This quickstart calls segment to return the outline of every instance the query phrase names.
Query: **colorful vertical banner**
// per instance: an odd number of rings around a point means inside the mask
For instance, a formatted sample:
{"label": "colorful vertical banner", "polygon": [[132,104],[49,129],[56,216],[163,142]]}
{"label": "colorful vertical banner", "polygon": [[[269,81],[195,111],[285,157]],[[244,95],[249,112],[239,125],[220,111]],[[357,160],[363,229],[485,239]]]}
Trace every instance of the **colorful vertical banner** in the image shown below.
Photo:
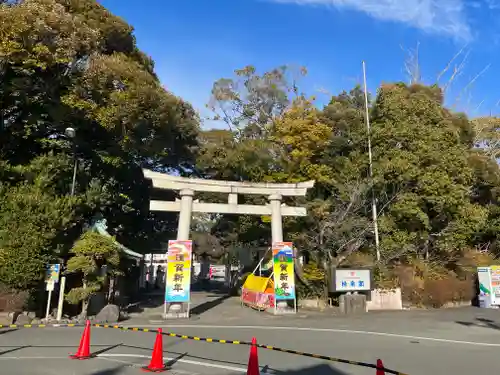
{"label": "colorful vertical banner", "polygon": [[165,297],[165,302],[169,303],[182,302],[190,302],[190,296],[191,274],[192,252],[192,241],[171,240],[168,245],[167,260],[166,286]]}
{"label": "colorful vertical banner", "polygon": [[494,305],[498,305],[500,302],[500,266],[490,266],[491,287],[492,303]]}
{"label": "colorful vertical banner", "polygon": [[295,299],[294,265],[293,252],[293,242],[279,242],[274,244],[273,245],[273,263],[274,279],[275,297],[276,301]]}

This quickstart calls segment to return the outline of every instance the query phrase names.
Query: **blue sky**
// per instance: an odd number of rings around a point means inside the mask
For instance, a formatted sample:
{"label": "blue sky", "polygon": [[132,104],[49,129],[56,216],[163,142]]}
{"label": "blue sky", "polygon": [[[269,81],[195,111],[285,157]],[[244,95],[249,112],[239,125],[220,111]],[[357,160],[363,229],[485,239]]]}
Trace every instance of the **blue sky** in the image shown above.
{"label": "blue sky", "polygon": [[320,103],[328,100],[327,93],[335,93],[352,87],[362,79],[362,60],[366,60],[369,90],[375,91],[382,82],[407,80],[404,67],[406,54],[403,49],[414,49],[418,42],[422,81],[434,84],[453,56],[462,51],[439,81],[444,84],[451,78],[455,67],[462,66],[447,92],[447,104],[475,116],[500,112],[499,70],[500,60],[500,0],[179,0],[150,0],[146,2],[123,0],[100,0],[102,4],[134,26],[139,47],[154,58],[158,75],[167,88],[192,103],[205,117],[208,113],[204,106],[208,99],[213,82],[222,77],[231,77],[234,70],[250,64],[263,71],[285,64],[308,67],[309,75],[301,82],[301,89],[311,95],[316,95]]}

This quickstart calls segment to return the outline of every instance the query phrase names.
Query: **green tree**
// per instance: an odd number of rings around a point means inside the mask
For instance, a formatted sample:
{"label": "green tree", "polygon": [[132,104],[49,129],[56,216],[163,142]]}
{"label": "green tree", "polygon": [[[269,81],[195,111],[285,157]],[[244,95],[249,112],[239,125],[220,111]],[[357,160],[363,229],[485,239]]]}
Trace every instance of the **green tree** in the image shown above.
{"label": "green tree", "polygon": [[255,67],[249,66],[235,70],[235,78],[222,78],[215,82],[213,86],[211,99],[207,107],[214,112],[214,120],[223,121],[231,131],[237,131],[240,137],[247,138],[265,138],[272,129],[272,122],[282,114],[288,107],[292,97],[300,94],[297,85],[298,78],[306,75],[307,71],[303,66],[298,69],[284,65],[259,75]]}
{"label": "green tree", "polygon": [[[168,227],[170,217],[150,214],[148,205],[149,187],[142,175],[141,168],[190,170],[196,155],[199,119],[191,106],[162,87],[154,72],[152,60],[137,48],[132,27],[93,0],[26,0],[21,2],[0,4],[0,56],[0,93],[2,105],[0,109],[0,160],[6,163],[2,175],[2,200],[16,198],[9,213],[14,218],[22,208],[23,198],[15,191],[21,189],[29,196],[36,196],[42,211],[47,215],[52,202],[64,201],[71,184],[73,163],[69,155],[75,154],[78,161],[76,194],[67,213],[65,203],[52,204],[50,215],[67,219],[64,225],[49,220],[37,228],[41,237],[50,239],[34,248],[26,247],[24,251],[40,264],[48,257],[65,257],[72,242],[80,235],[83,226],[95,213],[101,213],[107,218],[111,233],[128,246],[142,248],[155,238],[156,228]],[[10,220],[10,234],[22,238],[29,230],[22,220]],[[76,137],[70,142],[64,135],[66,127],[76,128]],[[13,253],[14,245],[3,242],[0,247],[4,253]],[[47,187],[36,187],[37,174],[46,180]],[[39,171],[40,160],[45,160],[47,171]],[[55,247],[52,235],[59,241]],[[56,171],[52,178],[49,170]],[[36,222],[44,222],[38,216]]]}
{"label": "green tree", "polygon": [[389,214],[381,217],[381,229],[382,245],[389,259],[394,256],[400,257],[402,249],[428,258],[434,256],[438,257],[447,256],[459,245],[449,240],[450,233],[454,233],[453,228],[470,203],[469,193],[473,183],[473,174],[468,162],[469,151],[471,146],[470,125],[464,115],[450,113],[444,106],[440,88],[415,85],[396,84],[383,86],[380,90],[372,110],[374,170],[377,194],[384,191],[399,191],[397,198],[391,206]]}
{"label": "green tree", "polygon": [[[296,83],[299,77],[306,74],[305,69],[295,70],[285,66],[279,67],[260,75],[252,65],[235,71],[235,77],[222,79],[214,83],[211,99],[208,106],[214,113],[214,120],[222,121],[228,126],[228,130],[213,130],[201,133],[200,140],[201,148],[196,166],[201,175],[209,178],[222,179],[233,181],[273,181],[273,173],[278,174],[281,170],[280,160],[282,153],[281,146],[272,139],[275,123],[289,106],[295,96],[300,95]],[[243,243],[265,245],[269,236],[269,225],[262,223],[260,217],[223,215],[213,227],[213,233],[220,237],[223,243]],[[241,197],[246,203],[261,204],[266,202],[262,197]]]}
{"label": "green tree", "polygon": [[496,117],[481,117],[472,120],[472,124],[474,131],[475,135],[474,139],[474,143],[477,147],[481,149],[488,155],[494,158],[498,158],[500,155],[500,134],[499,129],[500,123],[500,119]]}
{"label": "green tree", "polygon": [[[499,194],[500,190],[500,170],[497,163],[496,138],[495,119],[482,118],[471,121],[476,130],[475,143],[476,147],[470,152],[469,159],[469,164],[472,168],[474,179],[474,183],[471,192],[471,199],[473,203],[479,204],[487,209],[487,217],[483,227],[475,233],[473,246],[480,251],[489,253],[496,257],[500,255],[500,244],[499,240],[500,226]],[[487,129],[484,125],[488,125]]]}
{"label": "green tree", "polygon": [[[164,89],[152,71],[153,62],[137,49],[131,27],[94,1],[44,0],[28,0],[12,7],[0,6],[0,30],[3,36],[0,48],[2,56],[0,92],[3,104],[1,111],[4,127],[1,135],[0,156],[14,165],[28,162],[34,157],[50,150],[67,150],[67,143],[63,138],[65,127],[76,128],[76,151],[84,169],[94,178],[98,177],[116,193],[114,198],[119,201],[121,195],[129,196],[133,202],[145,189],[133,189],[140,177],[140,167],[159,168],[178,168],[191,165],[197,144],[198,118],[191,106]],[[23,153],[16,152],[21,148],[27,151]]]}
{"label": "green tree", "polygon": [[[310,195],[310,213],[306,219],[287,220],[285,227],[289,235],[311,251],[322,254],[341,262],[357,251],[371,253],[373,249],[373,232],[371,226],[371,188],[377,197],[384,263],[410,256],[434,257],[441,260],[454,259],[465,249],[476,243],[491,210],[484,205],[494,204],[496,194],[498,167],[486,160],[488,154],[472,150],[477,140],[473,125],[464,115],[452,113],[443,106],[443,94],[437,86],[393,84],[382,86],[370,109],[374,163],[374,186],[368,176],[367,134],[364,113],[364,92],[358,87],[334,97],[322,112],[300,94],[295,100],[281,101],[280,111],[266,115],[266,130],[257,136],[245,138],[235,131],[205,142],[201,160],[213,176],[238,180],[293,182],[315,179],[317,183]],[[231,80],[225,87],[226,108],[255,107],[255,101],[239,93]],[[253,235],[262,224],[257,220],[244,218],[222,227],[226,230],[242,230]],[[232,124],[260,123],[256,118],[228,116],[236,119]],[[271,85],[273,89],[281,87],[283,94],[274,97],[287,98],[287,90],[278,85]],[[242,110],[224,113],[247,113]],[[267,90],[260,80],[261,90]]]}
{"label": "green tree", "polygon": [[58,195],[56,191],[55,180],[62,175],[56,171],[59,166],[64,169],[69,160],[52,157],[41,157],[34,160],[30,168],[12,168],[4,164],[0,189],[0,283],[15,289],[29,289],[35,287],[42,278],[45,264],[57,259],[57,255],[61,249],[59,241],[71,230],[72,224],[84,213],[74,208],[79,206],[79,198],[71,198],[66,195]]}
{"label": "green tree", "polygon": [[297,98],[292,104],[288,110],[278,119],[274,121],[271,140],[276,143],[281,151],[280,159],[281,169],[273,173],[273,179],[278,181],[282,179],[287,182],[299,182],[311,179],[315,180],[321,185],[330,185],[334,178],[333,171],[330,165],[324,163],[324,151],[329,145],[333,135],[331,127],[322,121],[321,112],[315,107],[311,101],[304,98]]}
{"label": "green tree", "polygon": [[275,136],[277,140],[294,140],[285,147],[286,153],[287,175],[292,176],[298,174],[298,180],[312,179],[316,180],[315,188],[311,192],[307,203],[308,213],[307,217],[287,221],[288,236],[302,249],[318,262],[339,265],[347,261],[351,255],[362,249],[366,249],[372,236],[372,225],[369,218],[371,185],[367,175],[368,159],[366,153],[366,127],[364,123],[364,93],[357,87],[352,90],[333,97],[328,105],[321,110],[308,103],[293,106],[282,118],[283,125],[278,122]]}
{"label": "green tree", "polygon": [[87,315],[88,305],[90,297],[102,289],[108,275],[115,276],[121,274],[119,269],[120,261],[120,250],[113,239],[88,230],[75,243],[71,251],[72,257],[68,260],[66,272],[69,274],[74,273],[81,274],[83,283],[81,287],[76,287],[70,290],[66,296],[66,300],[73,304],[77,304],[82,303],[82,309],[81,316],[86,319]]}

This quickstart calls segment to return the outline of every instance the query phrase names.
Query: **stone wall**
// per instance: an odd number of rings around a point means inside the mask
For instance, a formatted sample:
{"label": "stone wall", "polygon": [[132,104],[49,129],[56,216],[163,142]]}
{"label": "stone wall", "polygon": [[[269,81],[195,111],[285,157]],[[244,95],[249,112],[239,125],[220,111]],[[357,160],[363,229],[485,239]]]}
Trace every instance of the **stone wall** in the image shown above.
{"label": "stone wall", "polygon": [[388,290],[376,289],[371,292],[371,297],[369,301],[367,301],[367,307],[368,311],[375,310],[401,310],[403,309],[401,289],[400,288],[396,288],[392,290]]}
{"label": "stone wall", "polygon": [[327,309],[328,305],[324,300],[320,299],[299,299],[298,302],[298,307],[300,308],[313,309],[318,309],[322,310]]}

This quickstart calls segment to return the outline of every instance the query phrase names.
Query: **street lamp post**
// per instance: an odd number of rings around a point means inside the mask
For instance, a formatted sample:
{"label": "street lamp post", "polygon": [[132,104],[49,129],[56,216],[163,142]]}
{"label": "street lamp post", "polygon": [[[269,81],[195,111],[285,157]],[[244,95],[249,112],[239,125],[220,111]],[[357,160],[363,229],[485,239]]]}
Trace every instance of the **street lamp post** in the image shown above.
{"label": "street lamp post", "polygon": [[76,132],[74,128],[69,127],[65,129],[65,133],[67,137],[72,139],[73,141],[73,153],[74,161],[73,176],[70,195],[74,197],[76,181],[77,165],[77,160],[75,150],[75,146],[74,139],[76,135]]}
{"label": "street lamp post", "polygon": [[380,261],[381,257],[380,250],[379,240],[378,219],[376,201],[375,192],[373,184],[373,163],[372,159],[371,136],[371,131],[369,114],[368,97],[368,92],[366,80],[366,66],[365,61],[362,62],[363,72],[364,89],[365,105],[365,117],[367,132],[368,149],[369,165],[369,176],[371,181],[372,187],[372,213],[373,229],[375,237],[376,257],[377,261]]}
{"label": "street lamp post", "polygon": [[[76,132],[74,128],[69,127],[65,129],[65,135],[72,140],[73,146],[73,154],[74,162],[72,183],[70,192],[70,196],[74,196],[75,190],[76,181],[77,165],[77,161],[75,149],[75,144],[74,139],[76,135]],[[61,322],[63,310],[64,295],[65,289],[66,277],[62,275],[60,282],[59,295],[56,320]]]}

